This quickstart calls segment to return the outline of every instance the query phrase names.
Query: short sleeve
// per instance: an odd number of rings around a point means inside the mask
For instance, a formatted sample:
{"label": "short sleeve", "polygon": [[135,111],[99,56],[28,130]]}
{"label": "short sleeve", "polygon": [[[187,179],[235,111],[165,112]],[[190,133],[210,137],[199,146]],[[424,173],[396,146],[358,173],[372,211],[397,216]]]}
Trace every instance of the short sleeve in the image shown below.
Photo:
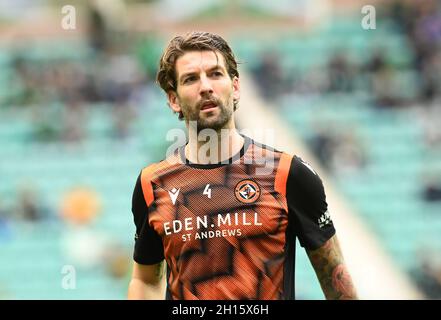
{"label": "short sleeve", "polygon": [[329,213],[324,187],[321,179],[309,164],[303,161],[300,157],[294,156],[292,160],[287,181],[286,195],[288,204],[290,224],[292,224],[296,235],[299,239],[301,246],[307,249],[312,250],[319,248],[329,239],[335,234],[335,229]]}
{"label": "short sleeve", "polygon": [[133,258],[137,263],[148,265],[159,263],[164,259],[164,254],[162,240],[161,238],[150,225],[148,221],[148,209],[142,189],[141,180],[141,175],[139,175],[133,192],[132,201],[132,210],[135,226],[136,227],[135,242]]}

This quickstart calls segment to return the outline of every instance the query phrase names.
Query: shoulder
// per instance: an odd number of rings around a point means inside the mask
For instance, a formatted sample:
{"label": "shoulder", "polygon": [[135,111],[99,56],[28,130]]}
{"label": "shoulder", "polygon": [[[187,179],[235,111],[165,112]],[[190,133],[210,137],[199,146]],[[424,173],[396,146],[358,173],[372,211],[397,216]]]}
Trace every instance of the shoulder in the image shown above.
{"label": "shoulder", "polygon": [[269,154],[279,155],[283,153],[283,152],[273,147],[255,140],[250,138],[248,138],[254,150],[261,150]]}
{"label": "shoulder", "polygon": [[278,161],[283,157],[287,157],[289,155],[288,154],[269,145],[261,143],[253,139],[249,138],[251,142],[251,148],[249,148],[250,154],[253,158],[255,160],[258,162],[258,160],[267,162],[268,161],[273,160],[277,166]]}
{"label": "shoulder", "polygon": [[323,183],[320,177],[314,169],[308,162],[304,161],[301,157],[294,155],[292,158],[289,171],[287,185],[287,190],[292,196],[309,198],[310,197],[319,197],[321,198],[324,194],[324,190]]}
{"label": "shoulder", "polygon": [[284,171],[284,174],[287,174],[290,181],[291,182],[303,183],[308,182],[322,182],[319,176],[312,166],[306,161],[301,158],[300,156],[287,153],[265,144],[252,140],[251,139],[254,150],[254,154],[259,154],[259,150],[261,155],[266,158],[271,157],[278,161],[277,168],[278,166],[278,171]]}
{"label": "shoulder", "polygon": [[320,179],[319,176],[312,166],[311,164],[304,160],[300,157],[296,155],[295,154],[292,158],[290,166],[290,175],[298,179],[306,178],[307,179]]}
{"label": "shoulder", "polygon": [[167,171],[176,167],[182,165],[182,161],[177,153],[175,153],[162,160],[152,163],[144,167],[141,171],[141,180],[147,179],[151,179],[165,171]]}

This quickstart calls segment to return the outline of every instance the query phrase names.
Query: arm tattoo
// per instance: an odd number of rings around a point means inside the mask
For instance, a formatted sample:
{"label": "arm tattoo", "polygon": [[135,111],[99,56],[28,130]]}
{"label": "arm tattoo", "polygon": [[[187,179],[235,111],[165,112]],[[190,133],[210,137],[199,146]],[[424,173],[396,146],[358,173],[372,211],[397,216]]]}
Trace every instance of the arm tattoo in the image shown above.
{"label": "arm tattoo", "polygon": [[164,275],[164,262],[161,262],[156,265],[155,273],[156,277],[160,280]]}
{"label": "arm tattoo", "polygon": [[357,294],[350,275],[345,265],[338,241],[335,235],[326,242],[323,246],[315,250],[307,251],[308,256],[314,268],[324,293],[327,299],[357,299]]}

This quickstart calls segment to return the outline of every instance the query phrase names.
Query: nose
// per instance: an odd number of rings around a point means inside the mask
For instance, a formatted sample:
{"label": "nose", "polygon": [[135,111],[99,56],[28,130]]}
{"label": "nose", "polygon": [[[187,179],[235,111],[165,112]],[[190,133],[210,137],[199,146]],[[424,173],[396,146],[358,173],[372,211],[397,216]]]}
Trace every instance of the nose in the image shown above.
{"label": "nose", "polygon": [[206,75],[202,75],[200,79],[200,95],[202,96],[213,93],[213,90],[212,85],[209,79]]}

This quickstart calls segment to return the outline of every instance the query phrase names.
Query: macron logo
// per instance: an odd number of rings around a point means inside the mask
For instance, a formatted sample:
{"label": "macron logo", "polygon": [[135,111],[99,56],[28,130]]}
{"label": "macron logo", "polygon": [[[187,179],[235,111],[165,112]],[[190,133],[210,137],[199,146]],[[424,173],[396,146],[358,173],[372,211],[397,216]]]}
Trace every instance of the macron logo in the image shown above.
{"label": "macron logo", "polygon": [[173,188],[171,191],[168,191],[173,204],[174,206],[175,204],[175,203],[179,194],[180,190],[180,189]]}

